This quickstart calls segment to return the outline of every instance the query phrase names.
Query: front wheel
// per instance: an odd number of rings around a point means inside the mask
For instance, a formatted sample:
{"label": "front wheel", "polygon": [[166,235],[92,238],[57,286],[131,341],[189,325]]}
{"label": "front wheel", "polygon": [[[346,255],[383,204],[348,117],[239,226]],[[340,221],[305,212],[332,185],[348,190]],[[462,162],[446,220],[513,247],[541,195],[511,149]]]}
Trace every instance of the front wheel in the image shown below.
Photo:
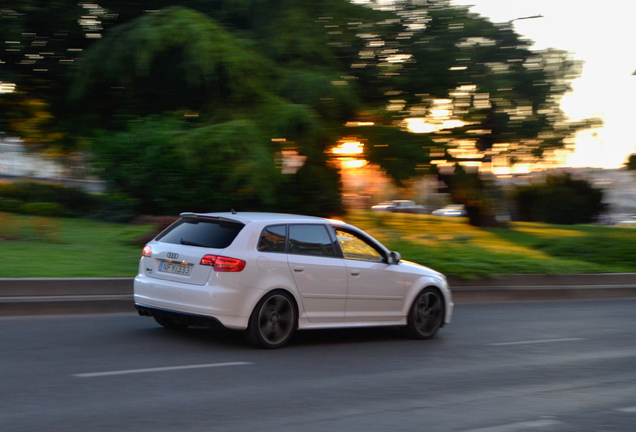
{"label": "front wheel", "polygon": [[435,289],[431,288],[427,288],[420,292],[414,301],[409,312],[406,329],[408,335],[413,338],[418,339],[429,339],[433,337],[442,325],[444,317],[444,301],[441,293]]}
{"label": "front wheel", "polygon": [[297,315],[293,299],[288,293],[281,291],[274,291],[263,297],[256,306],[250,318],[246,336],[249,342],[258,347],[273,349],[282,347],[290,339],[296,328],[297,322]]}

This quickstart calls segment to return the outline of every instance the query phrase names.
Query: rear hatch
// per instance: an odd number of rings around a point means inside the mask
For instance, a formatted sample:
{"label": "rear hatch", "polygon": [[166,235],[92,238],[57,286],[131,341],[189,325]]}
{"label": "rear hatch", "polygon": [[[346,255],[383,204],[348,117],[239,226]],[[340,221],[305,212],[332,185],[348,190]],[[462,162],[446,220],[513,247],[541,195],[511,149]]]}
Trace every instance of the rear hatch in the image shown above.
{"label": "rear hatch", "polygon": [[186,214],[180,219],[160,234],[145,247],[141,271],[148,277],[198,285],[204,285],[209,279],[211,274],[214,270],[211,265],[201,265],[202,257],[223,255],[223,250],[231,244],[244,226],[242,223],[229,219],[191,214]]}

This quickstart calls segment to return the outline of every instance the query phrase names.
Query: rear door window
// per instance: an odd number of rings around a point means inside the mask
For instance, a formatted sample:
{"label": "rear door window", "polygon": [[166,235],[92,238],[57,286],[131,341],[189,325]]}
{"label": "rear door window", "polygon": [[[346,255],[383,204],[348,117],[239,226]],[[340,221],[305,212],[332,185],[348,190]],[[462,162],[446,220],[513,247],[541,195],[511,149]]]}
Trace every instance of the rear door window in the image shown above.
{"label": "rear door window", "polygon": [[233,241],[244,226],[243,224],[237,222],[216,220],[210,220],[195,218],[182,218],[157,237],[156,240],[165,243],[178,244],[210,248],[221,249],[228,247]]}
{"label": "rear door window", "polygon": [[294,254],[332,257],[336,257],[336,251],[334,243],[325,225],[289,225],[289,253]]}

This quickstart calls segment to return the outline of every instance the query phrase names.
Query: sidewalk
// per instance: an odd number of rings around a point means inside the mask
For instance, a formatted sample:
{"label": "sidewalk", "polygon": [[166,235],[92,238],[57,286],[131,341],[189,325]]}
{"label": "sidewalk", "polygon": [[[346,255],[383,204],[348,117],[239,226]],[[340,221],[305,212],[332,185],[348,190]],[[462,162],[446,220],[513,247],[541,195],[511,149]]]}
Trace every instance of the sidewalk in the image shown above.
{"label": "sidewalk", "polygon": [[[133,278],[26,278],[16,279],[0,278],[0,317],[42,315],[103,313],[134,313],[133,296]],[[449,277],[449,282],[455,303],[517,301],[592,299],[623,298],[636,298],[636,273],[620,274],[538,275],[512,275],[496,279],[464,280]]]}

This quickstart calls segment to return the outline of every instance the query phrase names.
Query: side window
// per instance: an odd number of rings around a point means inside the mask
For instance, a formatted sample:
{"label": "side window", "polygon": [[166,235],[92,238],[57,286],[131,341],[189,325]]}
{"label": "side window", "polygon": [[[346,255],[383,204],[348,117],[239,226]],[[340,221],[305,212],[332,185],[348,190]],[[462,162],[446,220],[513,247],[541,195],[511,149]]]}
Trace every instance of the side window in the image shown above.
{"label": "side window", "polygon": [[332,240],[325,226],[323,225],[289,225],[289,253],[304,255],[336,257],[336,252]]}
{"label": "side window", "polygon": [[368,261],[375,262],[383,262],[384,258],[382,254],[363,240],[351,233],[336,228],[336,236],[337,238],[345,259]]}
{"label": "side window", "polygon": [[286,225],[273,225],[265,228],[261,234],[258,245],[258,251],[265,252],[276,252],[283,253],[285,252],[286,232]]}

